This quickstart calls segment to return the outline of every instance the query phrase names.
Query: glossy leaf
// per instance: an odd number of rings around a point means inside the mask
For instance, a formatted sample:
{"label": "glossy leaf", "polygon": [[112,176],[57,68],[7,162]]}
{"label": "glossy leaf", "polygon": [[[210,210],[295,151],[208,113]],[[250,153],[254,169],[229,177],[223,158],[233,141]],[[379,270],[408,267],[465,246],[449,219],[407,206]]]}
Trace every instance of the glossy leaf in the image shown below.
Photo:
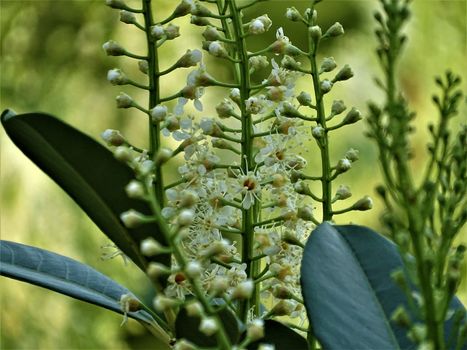
{"label": "glossy leaf", "polygon": [[[404,267],[396,246],[386,238],[365,227],[352,225],[338,226],[323,223],[314,230],[305,246],[301,269],[301,278],[302,290],[308,315],[312,322],[316,336],[325,349],[335,350],[346,349],[415,349],[416,345],[406,336],[407,330],[390,321],[391,315],[399,305],[404,305],[414,321],[420,320],[409,309],[404,292],[391,280],[390,273]],[[451,309],[465,309],[459,300],[455,297],[450,304]],[[446,340],[448,338],[452,324],[452,318],[445,323]]]}
{"label": "glossy leaf", "polygon": [[274,345],[275,350],[304,350],[308,349],[307,342],[305,338],[287,326],[277,321],[271,320],[265,320],[264,323],[265,332],[265,336],[260,340],[250,344],[248,347],[248,350],[256,350],[261,343],[270,344]]}
{"label": "glossy leaf", "polygon": [[[124,188],[134,176],[132,170],[124,164],[117,161],[111,152],[93,139],[50,115],[39,113],[16,115],[12,111],[6,110],[1,117],[1,121],[7,133],[12,140],[23,152],[27,156],[68,193],[96,224],[116,245],[123,252],[143,270],[147,264],[146,260],[139,252],[139,242],[150,235],[155,236],[159,241],[164,241],[162,236],[158,234],[158,228],[156,224],[146,224],[136,229],[126,229],[119,218],[121,213],[131,208],[144,213],[150,213],[149,208],[145,202],[128,198],[125,192]],[[158,261],[169,264],[169,257],[165,255],[156,257]]]}
{"label": "glossy leaf", "polygon": [[[129,290],[89,266],[69,258],[46,250],[13,242],[1,240],[0,245],[0,275],[46,288],[95,305],[123,314],[120,302],[121,295],[131,294]],[[127,316],[148,324],[155,324],[155,319],[143,309],[135,312],[130,312]]]}
{"label": "glossy leaf", "polygon": [[[177,315],[175,324],[176,338],[184,338],[199,346],[207,347],[214,346],[217,344],[215,335],[207,336],[200,332],[199,329],[201,321],[200,317],[189,316],[186,309],[182,308]],[[239,324],[235,315],[230,309],[224,307],[223,300],[219,299],[213,299],[222,309],[218,313],[230,340],[232,344],[236,344],[240,336]]]}

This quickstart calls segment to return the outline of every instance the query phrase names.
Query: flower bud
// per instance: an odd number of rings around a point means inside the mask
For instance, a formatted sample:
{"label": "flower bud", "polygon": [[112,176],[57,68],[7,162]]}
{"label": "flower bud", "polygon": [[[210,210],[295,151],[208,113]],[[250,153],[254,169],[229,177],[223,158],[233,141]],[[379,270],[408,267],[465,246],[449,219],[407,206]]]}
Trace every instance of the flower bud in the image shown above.
{"label": "flower bud", "polygon": [[324,94],[329,92],[332,89],[333,83],[327,79],[323,79],[325,80],[321,81],[320,86],[321,90]]}
{"label": "flower bud", "polygon": [[360,111],[354,107],[352,107],[352,108],[347,114],[344,119],[342,123],[347,125],[355,123],[362,119],[362,117]]}
{"label": "flower bud", "polygon": [[200,324],[199,329],[200,332],[207,336],[210,336],[214,334],[218,331],[218,325],[216,321],[213,317],[207,317],[203,318]]}
{"label": "flower bud", "polygon": [[290,315],[295,309],[295,303],[290,300],[281,300],[271,309],[270,313],[274,316],[281,316]]}
{"label": "flower bud", "polygon": [[214,295],[218,295],[224,293],[229,287],[229,281],[226,277],[220,276],[218,276],[211,282],[209,290]]}
{"label": "flower bud", "polygon": [[341,69],[336,75],[333,80],[333,82],[342,81],[348,80],[349,79],[355,75],[349,65],[345,64]]}
{"label": "flower bud", "polygon": [[114,157],[118,160],[125,163],[131,162],[133,159],[133,157],[130,149],[126,146],[125,146],[121,145],[123,146],[118,146],[114,151]]}
{"label": "flower bud", "polygon": [[316,139],[320,139],[324,136],[325,132],[325,131],[323,127],[318,125],[312,129],[312,136]]}
{"label": "flower bud", "polygon": [[127,7],[124,1],[122,0],[106,0],[106,5],[112,8],[117,9],[123,9]]}
{"label": "flower bud", "polygon": [[207,18],[195,15],[192,15],[190,19],[190,23],[195,25],[198,26],[206,26],[211,25],[211,23]]}
{"label": "flower bud", "polygon": [[195,66],[200,62],[202,58],[202,54],[200,50],[194,49],[196,50],[187,50],[187,51],[176,63],[177,67],[183,67],[185,68]]}
{"label": "flower bud", "polygon": [[372,199],[368,196],[364,196],[364,197],[356,202],[352,207],[354,210],[365,211],[370,209],[373,207],[373,203]]}
{"label": "flower bud", "polygon": [[247,336],[251,341],[255,341],[264,337],[264,321],[260,319],[254,319],[248,324],[247,329]]}
{"label": "flower bud", "polygon": [[180,36],[179,27],[179,26],[173,24],[169,24],[165,29],[164,27],[164,32],[167,38],[167,40],[172,40]]}
{"label": "flower bud", "polygon": [[159,149],[156,155],[155,162],[155,164],[159,166],[160,165],[166,162],[171,159],[173,152],[171,149],[165,148],[163,147]]}
{"label": "flower bud", "polygon": [[232,298],[235,299],[249,299],[251,296],[253,292],[254,288],[254,282],[251,280],[247,280],[240,282],[234,289],[232,294]]}
{"label": "flower bud", "polygon": [[235,112],[234,107],[228,100],[224,99],[223,101],[218,104],[215,108],[218,115],[221,119],[229,118]]}
{"label": "flower bud", "polygon": [[162,38],[166,35],[165,31],[162,25],[155,25],[150,27],[150,34],[153,39],[158,40]]}
{"label": "flower bud", "polygon": [[213,26],[208,25],[205,29],[202,35],[207,41],[215,41],[221,39],[221,36],[218,30]]}
{"label": "flower bud", "polygon": [[322,36],[322,32],[320,27],[316,25],[309,28],[309,33],[315,44],[320,40]]}
{"label": "flower bud", "polygon": [[266,344],[262,343],[263,344],[259,344],[258,349],[259,350],[274,350],[276,349],[274,345],[270,344]]}
{"label": "flower bud", "polygon": [[153,305],[156,310],[162,312],[167,310],[172,309],[178,305],[179,303],[178,301],[171,298],[166,297],[162,295],[158,295],[154,298],[153,303]]}
{"label": "flower bud", "polygon": [[345,153],[345,158],[349,159],[352,162],[354,162],[358,160],[359,158],[359,151],[355,149],[351,148]]}
{"label": "flower bud", "polygon": [[249,58],[249,63],[250,67],[256,71],[265,68],[269,65],[269,62],[266,56],[258,55],[260,56],[253,56]]}
{"label": "flower bud", "polygon": [[210,43],[209,46],[208,50],[210,54],[216,57],[220,57],[223,58],[228,57],[228,54],[225,48],[221,42],[219,41],[214,41]]}
{"label": "flower bud", "polygon": [[143,176],[144,177],[149,175],[153,170],[155,165],[153,161],[148,159],[140,163],[139,163],[135,169],[135,171],[139,176]]}
{"label": "flower bud", "polygon": [[192,9],[193,11],[195,7],[193,0],[182,0],[180,4],[178,5],[177,6],[174,11],[173,14],[174,17],[181,17],[191,13]]}
{"label": "flower bud", "polygon": [[203,308],[200,302],[196,301],[189,303],[185,306],[188,316],[193,317],[201,317],[203,314]]}
{"label": "flower bud", "polygon": [[133,105],[133,99],[128,95],[122,92],[116,97],[117,108],[131,108]]}
{"label": "flower bud", "polygon": [[235,88],[231,89],[229,96],[231,100],[238,104],[242,103],[241,102],[241,97],[240,90],[238,88]]}
{"label": "flower bud", "polygon": [[281,60],[281,64],[284,69],[292,70],[293,71],[300,71],[301,67],[301,63],[296,61],[294,58],[288,55],[284,55],[283,59]]}
{"label": "flower bud", "polygon": [[153,124],[164,120],[167,115],[168,110],[167,106],[161,105],[157,105],[151,109],[150,112]]}
{"label": "flower bud", "polygon": [[199,200],[199,197],[196,192],[195,192],[191,190],[183,190],[180,194],[179,202],[179,206],[183,208],[189,208],[196,204]]}
{"label": "flower bud", "polygon": [[141,241],[140,246],[140,250],[143,255],[147,257],[151,257],[162,253],[165,251],[161,244],[153,238],[149,237]]}
{"label": "flower bud", "polygon": [[185,268],[185,271],[188,277],[195,278],[200,276],[203,271],[203,269],[201,265],[198,261],[191,261],[189,262],[188,262]]}
{"label": "flower bud", "polygon": [[101,134],[101,138],[106,142],[108,146],[120,146],[126,143],[126,141],[122,134],[121,135],[120,131],[111,129],[107,129]]}
{"label": "flower bud", "polygon": [[128,228],[132,229],[140,226],[147,221],[144,215],[137,211],[133,209],[124,212],[120,214],[120,218],[124,225]]}
{"label": "flower bud", "polygon": [[297,22],[301,20],[302,18],[301,14],[299,12],[295,7],[290,7],[292,8],[287,8],[286,14],[286,18],[294,22]]}
{"label": "flower bud", "polygon": [[304,91],[303,91],[296,97],[297,99],[297,100],[300,104],[301,105],[306,106],[310,106],[312,101],[311,95],[308,93]]}
{"label": "flower bud", "polygon": [[177,340],[176,344],[174,345],[173,350],[195,350],[199,348],[197,347],[185,339],[179,339],[181,340]]}
{"label": "flower bud", "polygon": [[296,216],[305,221],[310,221],[314,219],[313,213],[313,209],[311,206],[305,205],[305,206],[298,208],[297,214],[298,215]]}
{"label": "flower bud", "polygon": [[153,280],[157,280],[162,277],[170,275],[171,271],[168,267],[160,263],[152,262],[150,262],[146,270],[146,274]]}
{"label": "flower bud", "polygon": [[349,187],[345,185],[340,185],[337,190],[335,195],[336,199],[340,200],[344,200],[352,196],[352,194]]}
{"label": "flower bud", "polygon": [[124,85],[128,83],[129,81],[128,79],[123,72],[119,69],[112,69],[108,71],[107,76],[107,80],[113,85]]}
{"label": "flower bud", "polygon": [[141,73],[142,72],[144,74],[148,74],[149,69],[149,65],[147,61],[145,60],[141,60],[139,61],[138,62],[138,67]]}
{"label": "flower bud", "polygon": [[255,35],[264,33],[269,30],[272,24],[272,22],[269,18],[267,14],[265,14],[251,21],[249,25],[249,33]]}
{"label": "flower bud", "polygon": [[344,34],[344,30],[342,26],[339,22],[337,22],[334,24],[328,29],[324,35],[326,37],[336,37]]}
{"label": "flower bud", "polygon": [[347,171],[351,168],[351,161],[346,158],[342,158],[344,159],[340,159],[337,164],[336,169],[338,173],[343,173]]}
{"label": "flower bud", "polygon": [[144,187],[141,182],[140,182],[136,180],[131,180],[127,186],[125,188],[126,194],[127,192],[128,197],[132,198],[139,199],[143,198],[145,195],[145,191]]}
{"label": "flower bud", "polygon": [[102,47],[108,56],[118,56],[125,55],[126,51],[124,48],[115,41],[114,40],[110,40],[105,43],[104,43]]}
{"label": "flower bud", "polygon": [[337,115],[341,113],[346,110],[346,107],[343,101],[341,100],[334,100],[332,104],[331,110],[332,116]]}
{"label": "flower bud", "polygon": [[292,295],[291,291],[285,286],[283,285],[277,284],[279,285],[275,285],[272,290],[272,295],[277,298],[280,299],[290,299]]}
{"label": "flower bud", "polygon": [[299,194],[307,195],[307,194],[311,193],[311,192],[307,184],[303,181],[299,181],[294,184],[294,190]]}
{"label": "flower bud", "polygon": [[333,57],[325,57],[323,61],[320,68],[320,73],[323,72],[330,72],[336,68],[337,66],[337,65]]}
{"label": "flower bud", "polygon": [[394,311],[391,316],[391,320],[401,327],[405,327],[407,328],[411,325],[411,321],[405,309],[402,305],[399,305]]}
{"label": "flower bud", "polygon": [[194,220],[195,216],[195,214],[193,210],[189,209],[185,209],[181,210],[178,216],[178,224],[182,226],[188,226],[192,224]]}
{"label": "flower bud", "polygon": [[136,17],[132,12],[126,10],[122,10],[121,12],[120,10],[120,21],[127,24],[133,24],[137,22]]}

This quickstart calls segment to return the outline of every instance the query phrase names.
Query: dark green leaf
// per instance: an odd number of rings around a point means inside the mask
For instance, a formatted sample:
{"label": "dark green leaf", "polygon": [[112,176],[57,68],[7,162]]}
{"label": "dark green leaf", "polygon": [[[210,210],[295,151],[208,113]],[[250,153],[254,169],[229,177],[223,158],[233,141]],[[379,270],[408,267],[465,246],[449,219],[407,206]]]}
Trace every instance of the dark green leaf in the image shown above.
{"label": "dark green leaf", "polygon": [[290,328],[277,321],[271,320],[265,320],[264,326],[265,328],[265,336],[260,340],[250,344],[248,347],[248,350],[256,350],[261,343],[269,344],[273,344],[275,346],[275,350],[306,350],[308,347],[306,339]]}
{"label": "dark green leaf", "polygon": [[[0,275],[23,281],[58,292],[83,301],[123,314],[120,302],[121,295],[131,294],[129,290],[89,266],[76,261],[70,258],[41,249],[17,243],[1,240],[0,245]],[[155,322],[152,316],[144,310],[129,312],[128,316],[148,324],[154,324]]]}
{"label": "dark green leaf", "polygon": [[[199,327],[202,320],[198,317],[189,316],[185,308],[182,308],[177,315],[175,326],[176,336],[178,338],[184,338],[197,345],[206,347],[213,346],[217,344],[215,335],[211,336],[207,336],[200,332]],[[220,309],[218,314],[223,324],[229,338],[232,344],[237,344],[240,334],[239,324],[235,315],[230,309],[226,308],[221,299],[215,299],[214,302],[218,302]]]}
{"label": "dark green leaf", "polygon": [[[306,244],[301,269],[301,281],[303,294],[308,316],[312,322],[316,336],[325,349],[370,349],[413,349],[417,346],[406,337],[407,330],[394,324],[390,319],[393,312],[399,305],[404,305],[414,321],[419,320],[417,316],[411,313],[404,294],[389,276],[395,270],[404,267],[396,246],[384,237],[365,227],[352,225],[338,226],[323,223],[314,230]],[[459,300],[455,297],[449,306],[453,309],[465,309]],[[452,324],[452,318],[445,323],[446,340],[448,338]]]}
{"label": "dark green leaf", "polygon": [[[93,139],[50,115],[35,113],[16,115],[11,111],[7,110],[2,113],[1,120],[6,132],[16,145],[37,165],[71,196],[95,223],[118,247],[123,252],[140,267],[144,270],[147,263],[146,259],[139,253],[139,241],[151,235],[163,242],[163,237],[160,235],[156,224],[147,224],[135,229],[128,229],[124,227],[119,218],[121,213],[131,208],[144,213],[151,213],[145,202],[131,199],[126,195],[124,188],[134,176],[130,168],[114,159],[113,154]],[[156,257],[158,261],[169,264],[169,257],[165,255]]]}

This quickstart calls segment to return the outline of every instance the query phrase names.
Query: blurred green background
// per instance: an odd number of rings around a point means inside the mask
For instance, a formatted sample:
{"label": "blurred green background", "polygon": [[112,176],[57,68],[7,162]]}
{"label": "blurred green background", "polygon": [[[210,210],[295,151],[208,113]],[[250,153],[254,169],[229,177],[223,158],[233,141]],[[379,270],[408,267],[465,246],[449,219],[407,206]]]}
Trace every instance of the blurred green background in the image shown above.
{"label": "blurred green background", "polygon": [[[0,86],[0,109],[12,108],[19,113],[41,111],[55,115],[96,138],[106,128],[122,130],[136,145],[145,146],[146,122],[138,112],[115,109],[114,97],[121,91],[127,92],[145,105],[145,95],[130,87],[112,87],[106,80],[107,69],[120,67],[137,80],[144,81],[132,60],[106,57],[100,45],[113,38],[132,51],[144,54],[144,38],[138,30],[118,21],[118,12],[105,6],[103,0],[48,0],[18,1],[0,0],[1,55]],[[134,266],[125,266],[121,260],[101,261],[102,246],[109,242],[70,199],[17,149],[1,129],[0,134],[1,158],[1,238],[38,246],[85,262],[118,281],[139,295],[147,294],[148,285],[144,277]],[[150,348],[138,335],[144,331],[134,322],[120,328],[120,316],[58,294],[12,280],[0,278],[0,336],[2,349],[113,349]],[[417,112],[417,131],[413,140],[415,154],[414,169],[421,169],[426,157],[425,146],[427,139],[426,124],[437,116],[429,98],[435,90],[433,77],[448,68],[460,73],[467,72],[467,4],[466,0],[454,1],[420,0],[413,3],[413,17],[407,29],[409,45],[404,54],[400,74],[400,83],[412,106]],[[348,106],[355,106],[365,112],[366,101],[382,97],[371,80],[379,71],[374,53],[373,23],[371,14],[378,6],[378,1],[326,0],[318,7],[320,23],[324,29],[339,20],[346,30],[346,35],[323,46],[322,55],[334,56],[339,65],[350,64],[356,76],[351,80],[335,87],[330,98],[344,99]],[[356,198],[366,194],[374,195],[374,186],[382,180],[377,167],[377,153],[372,143],[363,136],[365,125],[359,122],[331,140],[333,156],[338,159],[350,147],[359,148],[362,158],[338,183],[350,185]],[[274,24],[270,32],[251,41],[251,50],[264,47],[274,39],[276,27],[282,27],[295,45],[305,47],[306,38],[301,26],[284,20],[285,9],[292,5],[303,11],[309,1],[271,1],[253,8],[246,15],[255,17],[268,12]],[[189,48],[199,47],[201,28],[188,27],[189,17],[175,21],[181,26],[181,37],[165,46],[161,62],[165,68]],[[355,222],[380,229],[378,217],[383,205],[376,199],[373,211],[338,218],[339,223]],[[179,71],[163,82],[163,94],[169,94],[182,87],[187,71]],[[213,116],[215,105],[226,91],[213,91],[202,98],[205,109],[202,115]],[[213,76],[229,79],[230,72],[210,58],[205,59]],[[156,19],[166,18],[176,1],[162,0],[157,7]],[[312,166],[319,163],[311,150],[305,154]],[[461,286],[460,298],[467,304],[466,283]],[[300,80],[298,89],[309,90],[309,82]],[[467,108],[465,102],[460,109],[466,123]],[[140,1],[128,1],[132,6],[139,7]],[[467,242],[467,232],[460,239]],[[467,86],[464,75],[463,90]]]}

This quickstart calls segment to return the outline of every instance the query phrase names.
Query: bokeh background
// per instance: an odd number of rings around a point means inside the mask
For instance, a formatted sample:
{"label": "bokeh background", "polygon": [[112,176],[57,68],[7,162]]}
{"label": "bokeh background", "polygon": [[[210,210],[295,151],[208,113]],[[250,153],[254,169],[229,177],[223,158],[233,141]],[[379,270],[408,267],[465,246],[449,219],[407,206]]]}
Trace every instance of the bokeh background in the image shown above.
{"label": "bokeh background", "polygon": [[[138,112],[115,109],[114,97],[121,91],[127,92],[144,104],[145,96],[132,87],[112,87],[106,80],[106,73],[109,68],[120,67],[140,81],[145,78],[135,69],[135,61],[106,56],[100,46],[109,39],[117,40],[132,52],[144,53],[144,38],[138,30],[118,21],[118,12],[105,6],[103,0],[0,0],[1,59],[0,80],[0,109],[12,108],[19,113],[41,111],[55,115],[96,138],[106,128],[119,129],[136,144],[144,147],[146,138],[146,122]],[[143,297],[149,294],[149,285],[138,269],[119,260],[101,261],[102,248],[108,241],[67,195],[25,157],[0,130],[1,159],[1,238],[26,243],[66,255],[88,264],[108,275]],[[153,348],[142,335],[144,331],[136,322],[130,322],[120,329],[121,316],[58,294],[19,282],[0,278],[0,348],[5,349],[137,349]],[[467,52],[467,1],[418,0],[414,3],[412,20],[406,29],[409,39],[400,70],[399,81],[413,108],[417,111],[417,131],[413,139],[415,156],[413,169],[421,169],[426,158],[427,124],[437,116],[429,98],[435,90],[433,77],[449,68],[464,75],[463,88],[466,92]],[[380,73],[375,57],[372,13],[379,6],[376,0],[326,0],[318,7],[320,25],[325,28],[340,20],[347,34],[323,46],[322,55],[334,56],[339,65],[350,64],[356,76],[351,80],[335,87],[329,100],[335,97],[365,112],[367,100],[381,98],[372,78]],[[339,181],[351,186],[355,198],[367,194],[374,196],[374,187],[381,181],[374,144],[363,136],[365,129],[364,123],[359,123],[336,135],[332,142],[333,157],[341,157],[349,147],[359,148],[362,159]],[[305,47],[305,34],[301,26],[284,20],[286,7],[294,6],[303,11],[309,1],[274,1],[251,8],[247,16],[258,16],[267,12],[273,21],[273,27],[269,33],[251,41],[251,50],[263,48],[273,40],[276,28],[282,27],[295,45]],[[181,28],[181,37],[165,46],[161,59],[163,67],[167,67],[188,48],[199,48],[201,28],[188,27],[189,17],[175,21]],[[357,213],[337,218],[339,223],[356,222],[380,229],[378,218],[383,204],[375,199],[375,207],[371,212]],[[187,71],[183,70],[163,81],[163,94],[169,94],[182,87]],[[197,115],[214,116],[214,105],[226,92],[215,90],[203,97],[204,112]],[[155,14],[157,19],[165,18],[176,3],[171,0],[153,0],[158,4]],[[206,58],[207,65],[214,76],[228,79],[231,73],[212,59]],[[318,164],[311,144],[307,156],[312,166]],[[460,298],[467,304],[466,282],[460,289]],[[309,82],[300,81],[299,90],[309,89]],[[466,123],[467,109],[465,102],[460,109]],[[137,8],[140,0],[127,2]],[[460,239],[467,242],[465,231]]]}

